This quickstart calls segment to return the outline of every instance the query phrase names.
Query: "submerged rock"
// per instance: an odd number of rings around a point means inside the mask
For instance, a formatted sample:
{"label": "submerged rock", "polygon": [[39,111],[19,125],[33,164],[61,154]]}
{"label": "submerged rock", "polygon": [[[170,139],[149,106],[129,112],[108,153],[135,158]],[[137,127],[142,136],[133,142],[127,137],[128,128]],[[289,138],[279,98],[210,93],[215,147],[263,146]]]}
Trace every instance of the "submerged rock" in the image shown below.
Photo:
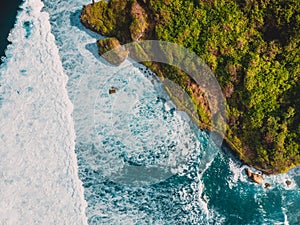
{"label": "submerged rock", "polygon": [[109,90],[109,94],[112,94],[116,93],[116,88],[115,87],[111,87]]}
{"label": "submerged rock", "polygon": [[246,168],[245,170],[248,177],[253,181],[258,184],[262,184],[264,179],[263,180],[263,176],[261,174],[257,174],[250,171],[250,169]]}
{"label": "submerged rock", "polygon": [[117,66],[121,64],[127,57],[129,53],[128,52],[119,42],[116,38],[105,38],[107,39],[102,39],[97,41],[98,51],[99,55],[101,56],[110,63]]}

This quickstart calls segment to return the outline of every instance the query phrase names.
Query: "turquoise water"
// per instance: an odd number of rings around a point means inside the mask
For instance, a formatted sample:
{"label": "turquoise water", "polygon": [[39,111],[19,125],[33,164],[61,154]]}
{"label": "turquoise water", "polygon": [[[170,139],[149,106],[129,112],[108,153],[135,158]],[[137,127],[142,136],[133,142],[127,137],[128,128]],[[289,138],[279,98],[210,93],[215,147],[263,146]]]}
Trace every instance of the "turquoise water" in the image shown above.
{"label": "turquoise water", "polygon": [[[240,169],[242,165],[228,158],[227,154],[220,154],[214,161],[211,166],[207,170],[203,176],[203,180],[205,185],[204,193],[208,196],[209,201],[208,206],[216,209],[221,214],[226,216],[225,224],[298,224],[300,220],[299,215],[299,206],[300,202],[299,193],[299,186],[300,182],[299,175],[281,176],[266,178],[271,184],[271,189],[267,189],[249,182],[245,177],[233,178],[242,171]],[[295,186],[292,188],[287,188],[285,181],[288,177],[292,177]]]}
{"label": "turquoise water", "polygon": [[[80,8],[91,1],[80,0],[68,1],[44,0],[44,11],[49,13],[52,32],[55,38],[63,68],[69,79],[67,86],[68,95],[74,106],[73,116],[76,135],[75,151],[77,155],[79,170],[79,177],[83,183],[85,199],[87,203],[86,214],[89,224],[287,224],[296,225],[300,223],[300,168],[295,169],[284,175],[266,177],[266,181],[272,185],[268,189],[250,182],[243,171],[246,166],[235,159],[225,147],[221,149],[207,143],[209,134],[196,128],[186,117],[184,113],[177,111],[153,74],[140,65],[128,60],[122,69],[108,66],[105,61],[97,56],[96,40],[103,37],[85,29],[79,22]],[[31,22],[23,25],[26,38],[31,38]],[[108,89],[114,85],[118,90],[115,95],[108,95]],[[286,180],[293,181],[290,186],[285,185]],[[23,71],[24,77],[27,71]]]}

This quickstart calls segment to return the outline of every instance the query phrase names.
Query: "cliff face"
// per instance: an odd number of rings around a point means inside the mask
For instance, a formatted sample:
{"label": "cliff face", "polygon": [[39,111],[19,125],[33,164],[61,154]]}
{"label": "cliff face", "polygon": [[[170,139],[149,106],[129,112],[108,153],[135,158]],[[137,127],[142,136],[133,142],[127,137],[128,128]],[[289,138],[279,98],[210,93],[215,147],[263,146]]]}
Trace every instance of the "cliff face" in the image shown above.
{"label": "cliff face", "polygon": [[134,41],[139,41],[144,35],[146,28],[147,30],[148,25],[146,21],[146,19],[147,15],[144,9],[135,1],[134,1],[132,5],[130,14],[132,18],[132,21],[130,26],[129,29],[131,35],[131,39]]}
{"label": "cliff face", "polygon": [[122,43],[124,43],[129,40],[131,40],[129,29],[132,19],[130,11],[132,5],[132,1],[118,1],[114,0],[109,2],[105,1],[101,1],[91,4],[84,6],[81,13],[81,22],[88,28],[104,36],[115,37]]}
{"label": "cliff face", "polygon": [[84,6],[81,15],[81,22],[88,28],[92,30],[105,36],[115,37],[123,43],[125,43],[133,41],[137,41],[142,38],[146,38],[144,34],[148,27],[147,20],[147,14],[146,12],[137,1],[133,0],[127,1],[121,1],[113,0],[108,2],[104,1],[100,1],[95,3]]}
{"label": "cliff face", "polygon": [[[225,140],[233,150],[243,161],[268,174],[281,173],[296,165],[300,165],[300,132],[299,99],[299,61],[299,37],[300,23],[296,15],[300,10],[296,0],[288,0],[288,8],[284,0],[279,0],[275,5],[268,1],[253,2],[233,1],[229,3],[222,0],[212,1],[201,1],[183,0],[177,1],[163,0],[159,1],[149,0],[112,0],[108,2],[101,1],[91,5],[84,6],[81,16],[82,23],[88,28],[103,35],[117,38],[98,41],[99,55],[115,46],[119,46],[118,40],[122,44],[135,42],[135,47],[131,49],[130,56],[134,58],[141,54],[145,54],[139,45],[139,41],[156,39],[176,43],[192,50],[205,60],[215,74],[221,86],[224,95],[227,99],[227,120],[228,124]],[[203,91],[187,74],[171,66],[153,62],[143,63],[160,76],[168,78],[181,86],[191,97],[197,109],[199,120],[195,122],[202,128],[211,129],[211,112],[206,98]],[[121,55],[115,64],[119,64],[127,56],[122,48]],[[273,29],[286,33],[279,36],[271,32]],[[171,95],[176,103],[176,96]],[[184,59],[182,63],[190,63]]]}
{"label": "cliff face", "polygon": [[[126,57],[128,52],[132,58],[137,60],[140,58],[140,54],[144,54],[143,58],[146,58],[145,53],[139,45],[139,40],[148,40],[155,39],[155,26],[160,20],[152,14],[147,6],[147,1],[140,1],[132,0],[125,3],[118,0],[113,0],[108,3],[104,1],[97,2],[83,7],[81,15],[81,22],[88,28],[105,36],[113,37],[117,38],[107,38],[103,40],[99,40],[97,43],[99,55],[103,55],[107,51],[112,50],[114,45],[119,50],[119,43],[115,42],[118,40],[122,43],[136,42],[135,47],[131,46],[130,53],[128,48],[126,51],[117,50],[108,55],[104,55],[107,61],[115,65],[119,65]],[[195,121],[201,128],[210,129],[211,127],[211,114],[207,98],[204,97],[204,93],[196,82],[183,72],[170,66],[155,62],[148,62],[144,64],[161,77],[169,78],[177,83],[185,89],[191,96],[199,111],[201,111],[201,115],[202,120]],[[169,93],[174,101],[180,102],[181,101],[176,99],[176,93]],[[175,78],[173,77],[167,77],[171,72]],[[184,109],[184,106],[177,106]],[[120,55],[114,54],[118,52]]]}

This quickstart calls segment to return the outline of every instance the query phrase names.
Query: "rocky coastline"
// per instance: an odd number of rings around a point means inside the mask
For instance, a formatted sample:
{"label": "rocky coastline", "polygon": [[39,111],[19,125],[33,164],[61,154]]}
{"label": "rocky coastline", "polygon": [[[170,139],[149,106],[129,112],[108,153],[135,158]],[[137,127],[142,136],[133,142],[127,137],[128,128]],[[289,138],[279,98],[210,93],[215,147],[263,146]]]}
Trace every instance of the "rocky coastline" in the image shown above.
{"label": "rocky coastline", "polygon": [[[119,65],[125,60],[128,55],[134,59],[137,52],[128,49],[124,49],[122,45],[128,43],[135,42],[138,49],[139,42],[143,40],[153,40],[157,39],[155,28],[164,18],[151,12],[151,9],[147,7],[148,0],[141,0],[121,1],[115,0],[110,2],[100,1],[84,6],[81,15],[80,19],[83,25],[87,28],[109,38],[97,41],[99,55],[102,55],[114,48],[113,55],[106,57],[107,61],[115,65]],[[202,129],[211,130],[211,111],[201,89],[194,80],[187,75],[179,71],[176,71],[175,82],[179,83],[191,96],[198,108],[198,112],[201,111],[200,119],[194,119],[194,122]],[[296,165],[293,164],[285,165],[284,169],[262,164],[256,161],[257,154],[242,143],[234,135],[225,135],[224,140],[230,148],[243,162],[268,175],[283,173]],[[166,74],[166,66],[159,63],[149,62],[142,63],[149,68],[159,76],[169,78]],[[251,173],[249,169],[246,173],[250,179],[257,183],[262,183],[262,176]],[[169,93],[171,98],[180,109],[180,101],[176,101],[176,97]],[[177,80],[179,76],[179,82]]]}

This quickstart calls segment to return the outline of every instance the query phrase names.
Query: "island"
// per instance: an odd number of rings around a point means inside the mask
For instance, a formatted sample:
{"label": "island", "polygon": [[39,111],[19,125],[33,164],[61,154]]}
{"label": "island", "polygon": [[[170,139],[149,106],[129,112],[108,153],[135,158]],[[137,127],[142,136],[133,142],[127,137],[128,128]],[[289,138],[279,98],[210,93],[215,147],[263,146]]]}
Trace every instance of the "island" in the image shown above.
{"label": "island", "polygon": [[[134,42],[138,45],[141,40],[160,40],[178,44],[191,50],[201,57],[214,73],[221,87],[226,100],[226,132],[224,140],[243,162],[269,175],[283,173],[300,164],[300,47],[300,5],[298,0],[145,0],[114,0],[106,1],[102,0],[83,7],[80,18],[83,25],[89,29],[107,37],[107,39],[97,41],[99,55],[115,47],[121,56],[113,62],[119,65],[129,52],[122,48],[122,44]],[[172,66],[160,63],[150,62],[142,63],[161,77],[165,77],[177,83],[188,93],[196,106],[199,117],[198,125],[203,129],[211,129],[211,113],[206,100],[201,94],[201,90],[186,73]]]}

